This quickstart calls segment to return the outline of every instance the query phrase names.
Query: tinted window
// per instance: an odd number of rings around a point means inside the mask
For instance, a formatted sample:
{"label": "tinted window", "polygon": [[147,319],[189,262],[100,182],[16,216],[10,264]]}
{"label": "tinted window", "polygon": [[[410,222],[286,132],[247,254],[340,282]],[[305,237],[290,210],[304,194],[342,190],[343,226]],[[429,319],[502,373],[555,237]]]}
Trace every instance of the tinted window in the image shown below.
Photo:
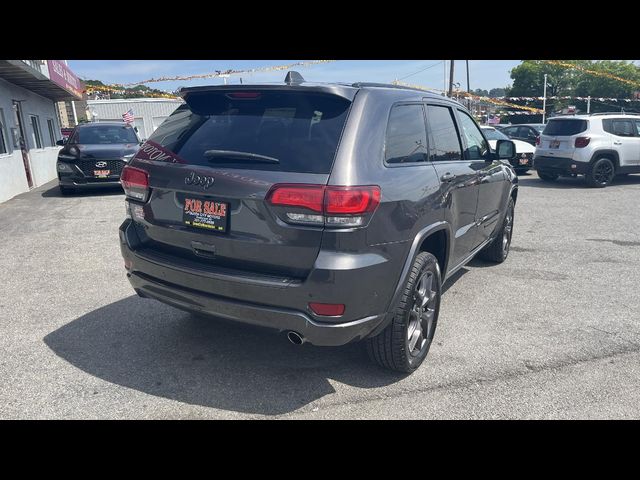
{"label": "tinted window", "polygon": [[543,132],[544,135],[557,136],[569,136],[584,132],[587,128],[587,120],[571,119],[563,119],[561,120],[550,120]]}
{"label": "tinted window", "polygon": [[608,120],[603,120],[603,128],[604,130],[617,136],[632,137],[637,135],[638,131],[634,121],[630,120],[606,119]]}
{"label": "tinted window", "polygon": [[460,142],[454,120],[452,110],[448,107],[432,105],[427,105],[427,114],[429,134],[430,157],[431,161],[437,161],[458,160],[462,159]]}
{"label": "tinted window", "polygon": [[523,138],[527,138],[534,139],[538,136],[538,132],[533,129],[530,127],[520,127],[519,131],[518,132],[518,137]]}
{"label": "tinted window", "polygon": [[124,125],[120,126],[95,124],[90,126],[82,127],[76,129],[69,143],[80,144],[127,144],[138,143],[138,140],[132,127]]}
{"label": "tinted window", "polygon": [[635,123],[636,127],[636,131],[637,135],[639,135],[640,137],[640,121],[636,120]]}
{"label": "tinted window", "polygon": [[458,111],[462,132],[466,141],[465,159],[472,160],[483,159],[489,150],[488,144],[479,128],[469,115],[460,110]]}
{"label": "tinted window", "polygon": [[518,128],[519,127],[507,127],[509,128],[505,128],[502,130],[504,134],[510,137],[515,136],[517,136],[516,135]]}
{"label": "tinted window", "polygon": [[400,163],[421,162],[426,161],[427,154],[426,143],[426,129],[424,119],[423,107],[420,105],[400,105],[392,108],[387,129],[385,156],[385,160],[389,163]]}
{"label": "tinted window", "polygon": [[338,96],[316,93],[282,92],[227,92],[214,92],[192,93],[187,98],[188,105],[181,106],[150,136],[149,141],[154,142],[171,151],[189,164],[239,168],[314,173],[329,173],[331,168],[350,104],[348,100]]}

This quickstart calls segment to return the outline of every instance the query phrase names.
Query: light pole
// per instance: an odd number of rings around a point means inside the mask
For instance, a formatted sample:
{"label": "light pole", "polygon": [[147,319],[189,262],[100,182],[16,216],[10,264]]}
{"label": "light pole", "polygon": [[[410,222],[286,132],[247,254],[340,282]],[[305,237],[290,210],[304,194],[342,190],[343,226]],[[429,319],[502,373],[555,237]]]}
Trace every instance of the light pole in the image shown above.
{"label": "light pole", "polygon": [[547,74],[544,74],[544,81],[543,100],[543,114],[542,121],[543,125],[545,123],[546,109],[546,98],[547,78]]}

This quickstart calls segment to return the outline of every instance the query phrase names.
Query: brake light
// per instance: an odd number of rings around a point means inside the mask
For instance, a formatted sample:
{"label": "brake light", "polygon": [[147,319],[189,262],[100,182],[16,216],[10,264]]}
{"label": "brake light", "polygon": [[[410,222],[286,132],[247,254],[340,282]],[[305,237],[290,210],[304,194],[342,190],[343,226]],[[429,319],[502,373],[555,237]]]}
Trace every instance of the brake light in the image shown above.
{"label": "brake light", "polygon": [[237,99],[256,99],[261,97],[261,94],[258,92],[233,92],[226,95],[228,98]]}
{"label": "brake light", "polygon": [[314,303],[309,303],[308,305],[312,312],[320,316],[340,316],[344,314],[345,310],[345,304],[336,304]]}
{"label": "brake light", "polygon": [[377,208],[380,202],[381,194],[380,186],[335,186],[292,184],[274,185],[267,195],[267,200],[271,205],[309,210],[315,214],[297,211],[286,212],[287,221],[294,223],[349,227],[362,226],[368,214],[372,214]]}
{"label": "brake light", "polygon": [[577,148],[582,148],[586,147],[589,143],[590,141],[590,137],[577,137],[574,144],[576,149]]}
{"label": "brake light", "polygon": [[537,136],[535,140],[535,144],[536,146],[540,145],[540,136]]}
{"label": "brake light", "polygon": [[129,166],[125,166],[121,175],[121,183],[127,197],[144,202],[148,199],[149,189],[149,174],[144,170]]}

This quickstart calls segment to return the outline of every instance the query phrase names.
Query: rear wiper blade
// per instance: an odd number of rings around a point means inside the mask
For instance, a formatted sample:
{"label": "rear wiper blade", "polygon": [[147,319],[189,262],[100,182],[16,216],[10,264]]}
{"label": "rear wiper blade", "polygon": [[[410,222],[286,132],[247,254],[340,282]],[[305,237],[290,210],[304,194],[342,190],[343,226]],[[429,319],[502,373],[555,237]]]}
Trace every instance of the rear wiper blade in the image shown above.
{"label": "rear wiper blade", "polygon": [[234,159],[232,160],[240,159],[253,160],[261,162],[269,163],[278,164],[280,163],[279,159],[259,154],[248,152],[233,151],[223,150],[217,150],[208,150],[204,152],[205,156],[213,160],[219,158]]}

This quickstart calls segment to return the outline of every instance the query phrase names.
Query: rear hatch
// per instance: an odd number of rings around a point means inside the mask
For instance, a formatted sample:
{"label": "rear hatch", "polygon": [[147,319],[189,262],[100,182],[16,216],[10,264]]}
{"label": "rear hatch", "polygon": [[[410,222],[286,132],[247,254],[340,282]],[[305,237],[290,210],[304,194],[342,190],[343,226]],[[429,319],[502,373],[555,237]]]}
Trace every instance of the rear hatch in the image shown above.
{"label": "rear hatch", "polygon": [[540,137],[540,142],[536,149],[536,155],[561,157],[566,158],[572,158],[575,148],[575,142],[576,138],[583,136],[588,127],[588,121],[584,119],[571,118],[550,119]]}
{"label": "rear hatch", "polygon": [[275,184],[327,184],[352,99],[323,91],[308,91],[302,88],[249,89],[243,87],[194,92],[185,96],[186,104],[181,106],[161,125],[141,148],[130,165],[148,172],[149,200],[143,205],[132,200],[131,213],[139,228],[145,250],[171,257],[172,262],[215,266],[258,274],[304,278],[312,268],[318,256],[324,225],[297,225],[289,223],[281,208],[270,204],[267,195]]}

